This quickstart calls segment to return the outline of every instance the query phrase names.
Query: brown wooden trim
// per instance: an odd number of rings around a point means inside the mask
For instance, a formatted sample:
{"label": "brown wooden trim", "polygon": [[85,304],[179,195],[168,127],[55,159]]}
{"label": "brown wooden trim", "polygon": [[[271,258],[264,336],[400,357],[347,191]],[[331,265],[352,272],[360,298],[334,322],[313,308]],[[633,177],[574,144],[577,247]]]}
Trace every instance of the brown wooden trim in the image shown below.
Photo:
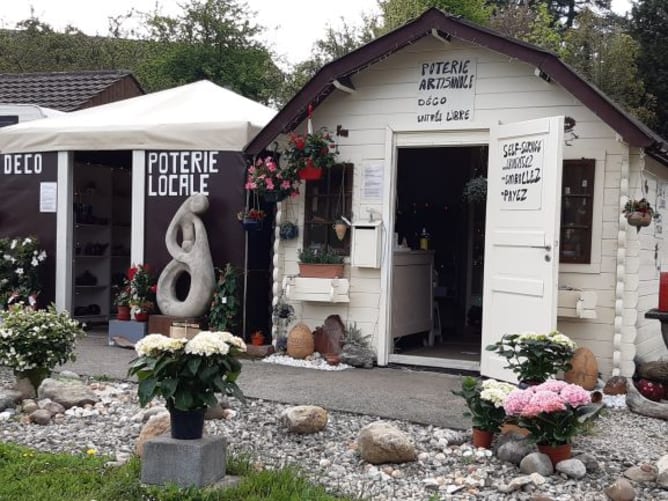
{"label": "brown wooden trim", "polygon": [[416,19],[340,58],[324,66],[282,109],[253,140],[246,148],[247,153],[256,154],[267,146],[280,134],[293,128],[305,118],[307,106],[311,104],[316,108],[334,89],[333,80],[344,78],[384,58],[411,43],[431,33],[433,27],[443,34],[490,49],[533,65],[542,70],[590,109],[631,145],[647,148],[657,152],[658,160],[668,166],[668,146],[663,139],[607,98],[601,91],[581,78],[554,53],[509,37],[445,13],[435,8],[431,8]]}

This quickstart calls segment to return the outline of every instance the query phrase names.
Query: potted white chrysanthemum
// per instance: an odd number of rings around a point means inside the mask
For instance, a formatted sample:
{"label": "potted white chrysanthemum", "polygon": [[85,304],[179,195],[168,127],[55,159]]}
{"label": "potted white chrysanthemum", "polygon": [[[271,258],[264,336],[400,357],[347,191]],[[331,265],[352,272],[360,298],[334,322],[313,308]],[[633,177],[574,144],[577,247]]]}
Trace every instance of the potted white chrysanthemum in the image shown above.
{"label": "potted white chrysanthemum", "polygon": [[78,338],[85,336],[82,326],[78,321],[72,319],[67,312],[57,312],[53,304],[44,310],[37,310],[21,304],[17,304],[0,313],[0,365],[4,365],[13,369],[17,379],[28,379],[36,392],[43,379],[49,376],[54,368],[75,358],[75,345]]}
{"label": "potted white chrysanthemum", "polygon": [[239,354],[246,351],[246,345],[242,339],[227,332],[200,331],[193,339],[167,337],[159,334],[151,334],[141,339],[135,346],[138,357],[130,363],[129,375],[136,375],[139,381],[138,394],[140,405],[144,406],[155,397],[160,396],[164,398],[171,417],[171,434],[174,439],[196,439],[202,437],[204,422],[204,414],[207,408],[217,403],[215,393],[220,392],[243,400],[243,395],[236,382],[241,370],[241,365],[237,358]]}

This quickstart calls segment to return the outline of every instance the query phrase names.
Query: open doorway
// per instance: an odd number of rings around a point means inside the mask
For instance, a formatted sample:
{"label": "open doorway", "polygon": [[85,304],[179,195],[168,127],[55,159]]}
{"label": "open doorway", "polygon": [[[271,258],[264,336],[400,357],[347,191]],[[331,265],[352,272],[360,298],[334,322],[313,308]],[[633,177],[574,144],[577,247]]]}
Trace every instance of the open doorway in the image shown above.
{"label": "open doorway", "polygon": [[403,148],[398,149],[396,208],[394,234],[395,239],[392,275],[392,354],[408,363],[414,357],[422,357],[446,368],[449,360],[458,361],[451,366],[476,368],[480,362],[481,339],[487,163],[488,156],[487,145],[461,147]]}
{"label": "open doorway", "polygon": [[74,152],[73,183],[73,230],[72,305],[74,317],[89,324],[106,323],[115,312],[113,302],[114,286],[121,284],[130,264],[131,214],[131,152],[127,151]]}

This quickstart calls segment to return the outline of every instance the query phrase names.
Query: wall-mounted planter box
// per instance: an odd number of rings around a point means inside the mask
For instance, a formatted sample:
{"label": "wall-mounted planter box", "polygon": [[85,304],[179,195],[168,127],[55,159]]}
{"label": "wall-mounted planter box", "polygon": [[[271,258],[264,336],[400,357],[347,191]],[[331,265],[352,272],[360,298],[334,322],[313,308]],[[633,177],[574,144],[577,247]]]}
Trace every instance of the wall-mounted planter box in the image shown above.
{"label": "wall-mounted planter box", "polygon": [[317,302],[338,303],[346,303],[350,301],[349,296],[349,281],[345,279],[291,277],[284,280],[283,288],[286,292],[286,297],[290,300]]}
{"label": "wall-mounted planter box", "polygon": [[307,278],[343,278],[344,268],[344,264],[315,264],[299,263],[299,271],[300,277]]}
{"label": "wall-mounted planter box", "polygon": [[592,291],[587,291],[563,289],[558,291],[558,317],[564,318],[597,319],[596,309],[597,303],[597,294]]}

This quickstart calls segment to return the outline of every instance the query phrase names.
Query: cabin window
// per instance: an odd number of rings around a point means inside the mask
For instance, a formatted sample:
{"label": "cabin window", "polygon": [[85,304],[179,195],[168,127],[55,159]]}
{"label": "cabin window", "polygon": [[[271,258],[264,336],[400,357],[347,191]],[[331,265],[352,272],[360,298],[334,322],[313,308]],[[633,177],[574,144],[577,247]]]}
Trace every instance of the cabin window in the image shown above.
{"label": "cabin window", "polygon": [[327,170],[326,168],[320,181],[307,181],[305,193],[304,248],[312,247],[323,248],[329,247],[337,253],[346,256],[350,254],[350,233],[349,229],[342,240],[338,238],[334,229],[334,225],[337,219],[344,216],[350,220],[352,208],[353,164],[347,163],[345,164],[338,164]]}
{"label": "cabin window", "polygon": [[560,262],[565,263],[589,264],[591,260],[593,209],[595,166],[595,160],[591,159],[565,160],[563,164],[562,199]]}

